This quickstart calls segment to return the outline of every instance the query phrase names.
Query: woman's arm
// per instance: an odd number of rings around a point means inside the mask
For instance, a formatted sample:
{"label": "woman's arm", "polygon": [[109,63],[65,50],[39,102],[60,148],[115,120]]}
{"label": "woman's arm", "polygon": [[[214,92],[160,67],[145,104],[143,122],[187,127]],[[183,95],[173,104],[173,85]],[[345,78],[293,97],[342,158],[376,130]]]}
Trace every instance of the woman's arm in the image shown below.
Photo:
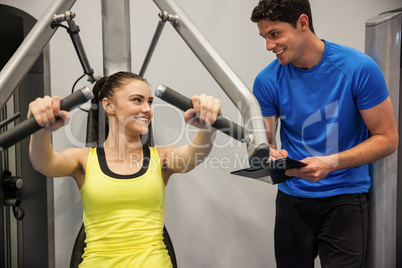
{"label": "woman's arm", "polygon": [[59,153],[53,151],[53,147],[51,143],[51,132],[54,131],[68,123],[70,116],[68,112],[60,110],[60,97],[46,97],[36,99],[34,102],[30,103],[28,117],[34,117],[39,125],[43,127],[42,129],[30,136],[29,156],[34,169],[47,176],[55,177],[68,176],[73,176],[77,177],[77,173],[81,173],[82,168],[80,164],[84,149],[73,148],[65,150]]}
{"label": "woman's arm", "polygon": [[76,180],[76,175],[77,171],[82,170],[81,164],[81,158],[85,153],[83,148],[70,148],[60,152],[54,152],[51,142],[51,133],[44,130],[41,130],[31,136],[29,150],[29,155],[33,168],[39,172],[47,176],[54,177],[73,176]]}
{"label": "woman's arm", "polygon": [[[193,109],[190,109],[184,113],[184,117],[187,123],[188,123],[199,128],[199,130],[188,144],[180,147],[176,146],[164,147],[158,149],[162,159],[164,168],[163,170],[165,183],[167,183],[168,178],[175,173],[183,173],[188,172],[204,161],[212,149],[214,140],[216,135],[216,129],[210,126],[215,122],[217,117],[220,112],[221,106],[220,101],[211,96],[202,95],[200,96],[192,96]],[[198,119],[194,118],[195,114]]]}

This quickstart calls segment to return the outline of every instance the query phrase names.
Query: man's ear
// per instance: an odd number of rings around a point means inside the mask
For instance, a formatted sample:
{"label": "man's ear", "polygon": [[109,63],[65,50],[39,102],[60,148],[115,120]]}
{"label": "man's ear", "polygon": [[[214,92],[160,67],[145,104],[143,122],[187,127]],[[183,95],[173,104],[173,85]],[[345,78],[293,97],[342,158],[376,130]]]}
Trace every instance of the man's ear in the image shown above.
{"label": "man's ear", "polygon": [[114,115],[115,111],[115,106],[109,99],[105,98],[102,101],[102,105],[107,114]]}
{"label": "man's ear", "polygon": [[299,17],[298,21],[297,22],[297,26],[300,27],[301,30],[305,30],[309,29],[309,19],[307,15],[305,14],[301,14]]}

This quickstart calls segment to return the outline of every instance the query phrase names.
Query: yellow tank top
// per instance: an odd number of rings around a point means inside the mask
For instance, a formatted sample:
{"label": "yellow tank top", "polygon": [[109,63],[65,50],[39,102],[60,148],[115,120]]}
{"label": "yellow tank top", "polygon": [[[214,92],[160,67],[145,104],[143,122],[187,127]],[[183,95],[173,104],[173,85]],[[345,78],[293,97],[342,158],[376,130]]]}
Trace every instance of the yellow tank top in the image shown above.
{"label": "yellow tank top", "polygon": [[86,170],[85,181],[80,190],[83,207],[83,218],[86,234],[86,248],[80,268],[87,267],[159,267],[157,268],[172,267],[171,261],[163,241],[163,233],[165,206],[165,185],[162,178],[159,156],[156,148],[149,147],[149,158],[145,157],[148,147],[144,147],[144,159],[149,159],[148,167],[144,164],[143,168],[135,175],[122,175],[116,174],[109,170],[102,150],[95,148],[91,148],[89,153]]}

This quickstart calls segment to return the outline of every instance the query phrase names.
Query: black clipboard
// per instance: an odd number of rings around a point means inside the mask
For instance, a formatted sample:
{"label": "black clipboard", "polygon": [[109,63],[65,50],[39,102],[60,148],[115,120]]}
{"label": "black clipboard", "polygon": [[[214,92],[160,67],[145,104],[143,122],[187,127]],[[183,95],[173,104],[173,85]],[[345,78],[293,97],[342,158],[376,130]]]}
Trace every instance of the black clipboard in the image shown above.
{"label": "black clipboard", "polygon": [[293,168],[299,168],[308,165],[304,163],[286,156],[285,158],[279,158],[275,160],[266,162],[263,167],[252,167],[244,169],[231,172],[231,174],[248,177],[266,182],[271,184],[275,184],[283,182],[294,177],[285,176],[285,170]]}

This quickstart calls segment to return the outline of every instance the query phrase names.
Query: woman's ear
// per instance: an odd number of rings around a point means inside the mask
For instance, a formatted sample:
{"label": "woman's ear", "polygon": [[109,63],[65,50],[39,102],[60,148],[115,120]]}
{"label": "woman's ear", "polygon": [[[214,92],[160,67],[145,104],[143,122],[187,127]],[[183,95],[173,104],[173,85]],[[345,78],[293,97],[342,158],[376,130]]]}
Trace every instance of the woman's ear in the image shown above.
{"label": "woman's ear", "polygon": [[107,114],[114,115],[115,110],[115,106],[109,99],[105,98],[103,98],[102,103],[102,105]]}

